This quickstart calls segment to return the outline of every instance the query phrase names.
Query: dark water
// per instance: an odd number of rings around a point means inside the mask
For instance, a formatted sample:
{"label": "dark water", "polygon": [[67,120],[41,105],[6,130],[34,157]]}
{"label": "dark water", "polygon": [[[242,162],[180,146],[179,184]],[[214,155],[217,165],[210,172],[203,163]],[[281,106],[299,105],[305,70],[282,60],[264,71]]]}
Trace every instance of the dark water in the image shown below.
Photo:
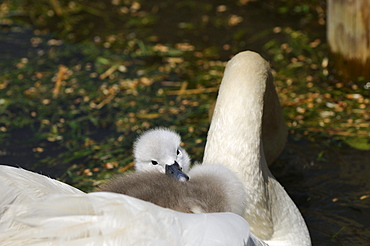
{"label": "dark water", "polygon": [[370,245],[370,202],[369,198],[362,200],[359,198],[364,195],[369,195],[370,187],[370,151],[363,151],[354,149],[339,142],[335,143],[326,139],[318,138],[314,142],[303,139],[296,139],[291,135],[284,152],[271,168],[272,172],[285,188],[300,209],[305,219],[311,234],[313,245]]}
{"label": "dark water", "polygon": [[[282,155],[271,167],[272,172],[286,189],[301,211],[306,221],[311,234],[313,245],[370,245],[370,198],[360,200],[363,195],[370,195],[370,151],[363,151],[352,148],[340,142],[336,142],[329,139],[317,137],[308,139],[291,135],[288,140],[287,145]],[[177,28],[177,24],[185,19],[191,19],[191,12],[183,13],[179,12],[175,14],[165,9],[158,13],[162,16],[152,31],[156,33],[162,42],[177,42],[186,39],[195,44],[200,41],[202,46],[221,46],[226,43],[235,44],[239,47],[263,52],[262,44],[267,37],[260,39],[258,44],[253,41],[252,35],[245,34],[244,44],[239,43],[243,41],[231,41],[225,37],[236,29],[224,29],[222,34],[216,29],[206,28],[201,32],[195,32],[191,35],[187,32]],[[13,132],[9,137],[6,146],[0,146],[0,163],[18,165],[27,168],[32,168],[33,164],[47,155],[56,155],[62,151],[59,146],[46,143],[40,143],[32,139],[32,135],[29,130]],[[0,40],[1,59],[5,60],[23,56],[27,51],[31,33],[2,32]],[[285,25],[290,22],[294,25],[298,25],[295,19],[279,19],[266,12],[259,12],[255,9],[250,8],[246,10],[240,9],[240,13],[250,24],[244,27],[247,31],[264,30],[279,25]],[[63,172],[63,168],[59,167],[52,168],[40,167],[35,170],[56,178]],[[51,151],[38,155],[31,151],[33,146],[43,146],[43,144]],[[236,51],[231,50],[220,53],[225,59]],[[169,21],[170,17],[174,21]]]}

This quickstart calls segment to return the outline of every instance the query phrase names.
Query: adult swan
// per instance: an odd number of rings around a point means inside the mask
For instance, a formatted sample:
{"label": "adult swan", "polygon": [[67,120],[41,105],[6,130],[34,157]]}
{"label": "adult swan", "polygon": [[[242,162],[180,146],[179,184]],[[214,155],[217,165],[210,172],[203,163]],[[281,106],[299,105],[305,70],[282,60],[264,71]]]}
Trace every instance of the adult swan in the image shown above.
{"label": "adult swan", "polygon": [[[246,51],[238,54],[228,62],[220,87],[214,113],[208,134],[203,163],[215,163],[223,165],[237,173],[244,184],[247,194],[247,202],[245,218],[251,226],[251,232],[271,246],[276,245],[311,245],[309,233],[301,214],[284,189],[269,171],[265,158],[261,135],[264,96],[267,88],[273,88],[273,78],[271,74],[269,64],[257,53]],[[269,107],[274,105],[265,105]]]}
{"label": "adult swan", "polygon": [[[266,165],[260,140],[262,107],[262,100],[269,71],[267,63],[257,54],[248,52],[239,54],[231,60],[226,69],[208,139],[204,161],[209,164],[223,164],[238,173],[248,192],[247,219],[251,226],[241,217],[232,213],[213,213],[187,214],[164,208],[126,195],[102,192],[86,194],[61,182],[22,169],[0,166],[0,245],[149,245],[247,245],[265,245],[261,238],[271,245],[310,245],[310,240],[306,227],[298,210],[283,189],[270,173]],[[261,239],[249,232],[250,227]]]}

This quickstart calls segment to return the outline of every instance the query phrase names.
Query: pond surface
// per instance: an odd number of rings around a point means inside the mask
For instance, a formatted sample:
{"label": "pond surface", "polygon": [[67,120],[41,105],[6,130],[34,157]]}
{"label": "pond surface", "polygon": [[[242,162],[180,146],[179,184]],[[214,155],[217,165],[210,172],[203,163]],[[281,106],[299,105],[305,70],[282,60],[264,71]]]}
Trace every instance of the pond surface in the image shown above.
{"label": "pond surface", "polygon": [[[313,245],[370,245],[370,199],[365,197],[370,195],[370,151],[357,150],[337,141],[323,137],[305,137],[293,134],[289,136],[286,148],[280,157],[271,167],[272,172],[286,189],[303,214],[311,234]],[[220,59],[226,60],[240,49],[252,49],[264,53],[263,44],[268,40],[269,36],[263,35],[259,38],[250,34],[278,26],[285,26],[290,23],[292,27],[300,25],[295,17],[282,19],[260,10],[257,3],[246,10],[242,8],[237,13],[244,18],[244,32],[235,35],[241,28],[221,28],[193,27],[189,29],[179,28],[179,23],[185,23],[192,18],[196,19],[200,16],[199,12],[172,12],[167,8],[158,10],[159,20],[156,26],[151,27],[150,32],[154,32],[161,42],[183,42],[184,40],[203,48],[223,46],[227,44],[238,48],[224,49],[220,47]],[[33,169],[34,163],[48,156],[52,156],[62,152],[63,148],[53,143],[46,143],[49,150],[47,153],[35,154],[31,148],[40,145],[38,141],[33,139],[33,133],[28,129],[13,131],[9,137],[6,146],[0,146],[0,163],[8,164]],[[1,60],[12,59],[16,57],[22,58],[27,51],[31,35],[11,33],[1,33],[0,48],[2,56]],[[45,174],[56,178],[63,173],[63,167],[52,169],[48,167],[39,167],[33,170],[41,171]],[[119,29],[119,26],[113,26],[111,30],[104,30],[108,33]],[[321,27],[316,35],[324,39]]]}
{"label": "pond surface", "polygon": [[368,245],[370,241],[370,202],[368,198],[363,201],[361,197],[369,194],[370,186],[370,151],[357,150],[343,144],[330,142],[325,139],[317,138],[314,143],[303,138],[299,139],[290,136],[286,147],[279,159],[272,165],[271,171],[284,187],[301,210],[310,231],[313,245]]}

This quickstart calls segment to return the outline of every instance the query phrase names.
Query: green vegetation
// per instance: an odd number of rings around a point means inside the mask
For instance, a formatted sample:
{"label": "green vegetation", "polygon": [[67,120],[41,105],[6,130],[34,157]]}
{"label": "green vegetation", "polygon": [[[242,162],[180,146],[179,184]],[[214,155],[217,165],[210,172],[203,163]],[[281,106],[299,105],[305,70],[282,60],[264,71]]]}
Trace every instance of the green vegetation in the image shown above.
{"label": "green vegetation", "polygon": [[[67,171],[61,179],[87,191],[94,187],[114,173],[125,171],[132,167],[132,143],[140,132],[156,126],[164,126],[174,128],[183,136],[184,146],[195,161],[201,161],[208,127],[208,109],[216,97],[226,60],[239,51],[249,49],[258,50],[272,65],[278,92],[291,133],[309,135],[313,140],[319,135],[329,136],[335,140],[342,139],[352,146],[364,149],[370,149],[369,81],[364,78],[348,81],[337,78],[328,58],[324,39],[325,11],[318,1],[301,1],[301,6],[296,6],[296,1],[282,1],[278,7],[273,1],[250,2],[242,0],[223,5],[207,1],[182,1],[173,4],[169,2],[116,0],[111,1],[23,0],[14,1],[6,0],[0,5],[0,22],[3,32],[14,33],[27,33],[32,25],[31,46],[26,53],[0,62],[0,144],[5,145],[16,129],[27,129],[33,132],[35,154],[47,152],[50,143],[58,144],[60,155],[43,157],[38,164],[64,166]],[[267,24],[259,24],[255,19],[270,15],[281,21],[278,25],[271,21]],[[251,8],[259,8],[261,12],[248,11]],[[253,20],[256,25],[247,25]]]}

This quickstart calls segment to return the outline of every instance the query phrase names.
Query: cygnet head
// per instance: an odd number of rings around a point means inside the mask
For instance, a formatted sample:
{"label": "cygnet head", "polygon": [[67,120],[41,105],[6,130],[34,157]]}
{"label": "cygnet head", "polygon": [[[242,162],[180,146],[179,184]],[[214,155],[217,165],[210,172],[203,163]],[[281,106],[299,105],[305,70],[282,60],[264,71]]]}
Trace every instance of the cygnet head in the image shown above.
{"label": "cygnet head", "polygon": [[165,128],[159,128],[157,129],[153,129],[145,132],[138,138],[134,144],[134,149],[135,167],[137,171],[151,171],[149,172],[157,171],[168,175],[182,181],[188,180],[190,178],[184,173],[188,172],[190,164],[190,159],[186,151],[180,147],[181,139],[179,135],[173,131]]}

